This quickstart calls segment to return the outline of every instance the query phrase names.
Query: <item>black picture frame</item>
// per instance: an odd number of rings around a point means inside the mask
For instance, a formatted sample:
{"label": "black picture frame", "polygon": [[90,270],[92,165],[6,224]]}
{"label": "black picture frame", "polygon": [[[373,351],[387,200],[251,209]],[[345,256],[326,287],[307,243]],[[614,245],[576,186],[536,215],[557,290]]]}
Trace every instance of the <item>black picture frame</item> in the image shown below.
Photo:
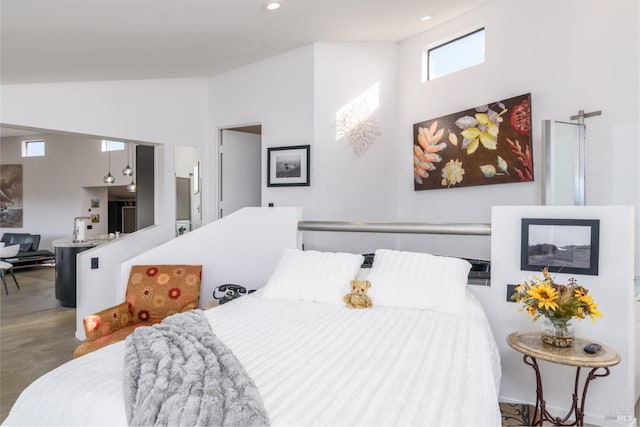
{"label": "black picture frame", "polygon": [[538,218],[521,218],[521,270],[534,271],[540,271],[546,267],[549,272],[554,272],[589,275],[598,275],[599,251],[599,219],[560,219]]}
{"label": "black picture frame", "polygon": [[268,148],[267,171],[267,187],[310,186],[310,145],[298,145],[294,146],[272,147]]}

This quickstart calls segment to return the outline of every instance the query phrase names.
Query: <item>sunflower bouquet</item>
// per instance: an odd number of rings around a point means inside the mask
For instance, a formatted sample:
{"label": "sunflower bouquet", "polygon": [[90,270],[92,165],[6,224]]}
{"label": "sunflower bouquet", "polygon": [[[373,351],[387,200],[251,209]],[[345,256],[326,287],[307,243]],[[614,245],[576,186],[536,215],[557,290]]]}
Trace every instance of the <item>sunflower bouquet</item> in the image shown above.
{"label": "sunflower bouquet", "polygon": [[579,285],[574,278],[569,279],[569,284],[561,285],[554,283],[547,268],[542,269],[543,277],[535,275],[531,281],[518,284],[511,298],[519,304],[524,304],[517,310],[521,311],[526,310],[533,318],[535,322],[541,315],[551,319],[569,320],[575,318],[581,320],[589,316],[594,323],[597,317],[603,316],[597,307],[587,289]]}

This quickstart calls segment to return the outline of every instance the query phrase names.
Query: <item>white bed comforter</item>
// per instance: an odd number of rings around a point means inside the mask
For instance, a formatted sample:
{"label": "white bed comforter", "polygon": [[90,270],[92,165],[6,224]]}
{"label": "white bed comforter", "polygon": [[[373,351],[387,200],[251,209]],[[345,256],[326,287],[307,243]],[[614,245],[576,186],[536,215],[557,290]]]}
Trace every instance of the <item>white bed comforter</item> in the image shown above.
{"label": "white bed comforter", "polygon": [[[369,310],[350,310],[343,307],[316,303],[268,300],[252,294],[205,312],[215,333],[236,355],[259,388],[272,425],[500,425],[501,421],[497,398],[501,372],[499,354],[485,315],[476,299],[467,291],[464,318],[427,311],[375,307]],[[126,425],[122,380],[124,343],[118,343],[69,362],[38,379],[21,394],[3,425]]]}

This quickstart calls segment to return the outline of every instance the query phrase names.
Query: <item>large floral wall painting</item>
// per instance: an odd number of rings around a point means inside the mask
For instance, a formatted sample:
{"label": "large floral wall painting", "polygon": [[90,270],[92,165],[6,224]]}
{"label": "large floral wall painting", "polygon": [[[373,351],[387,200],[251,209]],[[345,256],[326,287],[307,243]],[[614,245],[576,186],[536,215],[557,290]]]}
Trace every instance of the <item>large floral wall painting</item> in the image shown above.
{"label": "large floral wall painting", "polygon": [[5,228],[23,228],[23,172],[22,165],[17,164],[15,165],[0,165],[0,227]]}
{"label": "large floral wall painting", "polygon": [[525,94],[434,119],[427,120],[413,125],[414,190],[425,190],[506,183],[533,181],[533,168],[531,134],[531,94]]}

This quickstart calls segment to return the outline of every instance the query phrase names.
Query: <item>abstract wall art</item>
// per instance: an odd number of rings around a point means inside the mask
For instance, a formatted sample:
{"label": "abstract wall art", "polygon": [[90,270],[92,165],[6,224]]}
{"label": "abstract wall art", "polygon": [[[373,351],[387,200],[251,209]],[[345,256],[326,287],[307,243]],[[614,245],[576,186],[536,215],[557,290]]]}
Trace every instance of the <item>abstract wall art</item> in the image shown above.
{"label": "abstract wall art", "polygon": [[0,228],[23,228],[23,168],[20,163],[15,165],[0,165]]}

